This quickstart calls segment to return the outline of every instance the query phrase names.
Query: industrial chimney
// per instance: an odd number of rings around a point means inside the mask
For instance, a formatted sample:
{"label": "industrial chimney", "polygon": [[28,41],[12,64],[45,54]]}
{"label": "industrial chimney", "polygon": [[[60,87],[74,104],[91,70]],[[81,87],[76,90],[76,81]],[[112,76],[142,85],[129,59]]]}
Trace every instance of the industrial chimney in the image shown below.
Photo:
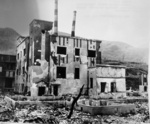
{"label": "industrial chimney", "polygon": [[75,37],[75,29],[76,17],[76,11],[74,11],[73,21],[72,24],[72,28],[71,37]]}
{"label": "industrial chimney", "polygon": [[54,35],[58,35],[58,0],[55,0],[55,4],[54,17]]}

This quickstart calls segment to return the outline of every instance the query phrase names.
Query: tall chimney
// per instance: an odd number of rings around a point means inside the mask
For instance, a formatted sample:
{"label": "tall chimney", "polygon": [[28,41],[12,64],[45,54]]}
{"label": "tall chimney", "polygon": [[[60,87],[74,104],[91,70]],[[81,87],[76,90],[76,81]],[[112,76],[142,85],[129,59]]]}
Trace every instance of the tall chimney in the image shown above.
{"label": "tall chimney", "polygon": [[71,37],[75,37],[75,29],[76,17],[76,11],[74,11],[73,21],[72,24],[72,28]]}
{"label": "tall chimney", "polygon": [[54,17],[54,35],[58,35],[58,0],[55,0],[55,4]]}

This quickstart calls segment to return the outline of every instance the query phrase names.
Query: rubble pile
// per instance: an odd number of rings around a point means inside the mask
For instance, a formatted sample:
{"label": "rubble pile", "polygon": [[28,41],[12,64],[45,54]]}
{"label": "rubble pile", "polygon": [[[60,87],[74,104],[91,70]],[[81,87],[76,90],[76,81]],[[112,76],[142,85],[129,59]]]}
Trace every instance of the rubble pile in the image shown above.
{"label": "rubble pile", "polygon": [[18,106],[14,108],[11,106],[6,105],[6,103],[2,98],[0,101],[0,121],[11,122],[20,122],[27,123],[25,122],[32,123],[39,123],[50,124],[48,123],[55,124],[141,124],[141,121],[143,124],[146,123],[150,123],[148,108],[148,104],[145,102],[136,102],[136,108],[137,108],[136,112],[132,113],[123,114],[119,115],[110,115],[112,116],[101,115],[93,116],[87,113],[82,113],[84,112],[74,110],[72,117],[69,119],[66,117],[69,115],[70,109],[66,108],[68,107],[63,107],[61,108],[56,105],[31,105],[18,105]]}

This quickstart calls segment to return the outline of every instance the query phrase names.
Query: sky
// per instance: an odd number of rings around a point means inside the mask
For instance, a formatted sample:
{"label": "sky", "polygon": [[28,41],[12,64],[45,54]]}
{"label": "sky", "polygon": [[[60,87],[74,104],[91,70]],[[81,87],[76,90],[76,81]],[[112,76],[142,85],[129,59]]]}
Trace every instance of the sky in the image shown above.
{"label": "sky", "polygon": [[[147,47],[150,40],[150,9],[149,4],[150,6],[150,0],[58,0],[58,30],[67,33],[71,33],[73,16],[73,11],[75,10],[77,11],[75,32],[77,36],[94,39],[113,41],[117,41],[124,42],[130,45],[137,47]],[[50,21],[54,21],[54,0],[0,0],[0,28],[8,27],[12,28],[17,31],[21,35],[25,36],[29,35],[29,23],[34,19],[38,19]]]}

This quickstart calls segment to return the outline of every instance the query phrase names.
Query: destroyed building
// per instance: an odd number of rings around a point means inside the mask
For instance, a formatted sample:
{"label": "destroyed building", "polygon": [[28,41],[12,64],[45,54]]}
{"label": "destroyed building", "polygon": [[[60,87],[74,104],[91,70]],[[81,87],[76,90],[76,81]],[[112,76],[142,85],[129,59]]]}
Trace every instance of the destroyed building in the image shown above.
{"label": "destroyed building", "polygon": [[101,93],[112,93],[119,97],[120,96],[126,96],[126,76],[125,71],[126,73],[126,67],[124,66],[116,65],[112,65],[100,64],[95,67],[97,68],[89,68],[89,80],[88,78],[89,82],[89,95],[92,96],[96,95],[101,96]]}
{"label": "destroyed building", "polygon": [[[101,56],[100,45],[102,41],[98,40],[87,39],[75,36],[76,11],[74,11],[73,21],[72,26],[72,31],[70,36],[65,35],[58,32],[58,2],[59,1],[55,0],[54,23],[49,21],[39,20],[35,19],[30,23],[29,28],[29,37],[22,37],[18,38],[17,55],[17,61],[15,81],[15,92],[22,93],[27,90],[31,91],[32,86],[38,87],[37,95],[41,96],[45,94],[48,88],[50,88],[50,94],[54,95],[71,94],[75,94],[79,92],[80,88],[84,85],[83,94],[94,94],[95,91],[103,92],[106,88],[106,83],[107,85],[108,81],[111,88],[107,91],[114,92],[113,88],[117,87],[119,91],[125,91],[125,78],[124,74],[125,68],[121,67],[111,66],[107,67],[106,65],[102,65],[98,67],[96,66],[101,64]],[[113,72],[111,74],[115,71],[119,76],[103,75],[98,75],[98,70],[101,70],[103,67],[103,71],[107,72],[108,70]],[[101,85],[95,89],[96,84]],[[107,80],[101,80],[105,78]],[[121,76],[118,74],[123,74]],[[120,81],[118,80],[123,79]]]}
{"label": "destroyed building", "polygon": [[19,36],[17,39],[17,43],[18,43],[17,47],[16,56],[16,69],[15,78],[15,82],[14,91],[20,93],[22,93],[25,87],[26,85],[27,87],[27,79],[26,81],[27,77],[27,58],[29,58],[28,55],[29,57],[28,51],[29,37],[27,37]]}
{"label": "destroyed building", "polygon": [[137,68],[130,67],[126,69],[126,80],[127,88],[128,90],[131,86],[132,90],[139,90],[141,92],[147,92],[148,82],[148,72],[146,70]]}
{"label": "destroyed building", "polygon": [[15,78],[15,73],[16,61],[16,57],[17,56],[13,55],[0,54],[0,89],[3,91],[12,91],[13,89]]}
{"label": "destroyed building", "polygon": [[[52,22],[50,22],[39,20],[33,20],[30,25],[30,34],[29,38],[24,38],[21,43],[17,47],[17,54],[18,58],[16,72],[16,87],[18,87],[14,89],[20,93],[24,91],[25,85],[27,85],[29,89],[33,83],[37,83],[39,87],[39,95],[43,95],[45,90],[46,86],[44,82],[50,82],[51,86],[51,93],[55,95],[59,95],[67,93],[77,93],[83,84],[85,85],[84,93],[87,89],[88,75],[88,67],[96,67],[96,64],[101,64],[101,58],[100,45],[101,41],[96,40],[86,39],[75,37],[59,35],[52,35],[48,32],[52,29]],[[24,73],[27,72],[27,76],[26,73]]]}

